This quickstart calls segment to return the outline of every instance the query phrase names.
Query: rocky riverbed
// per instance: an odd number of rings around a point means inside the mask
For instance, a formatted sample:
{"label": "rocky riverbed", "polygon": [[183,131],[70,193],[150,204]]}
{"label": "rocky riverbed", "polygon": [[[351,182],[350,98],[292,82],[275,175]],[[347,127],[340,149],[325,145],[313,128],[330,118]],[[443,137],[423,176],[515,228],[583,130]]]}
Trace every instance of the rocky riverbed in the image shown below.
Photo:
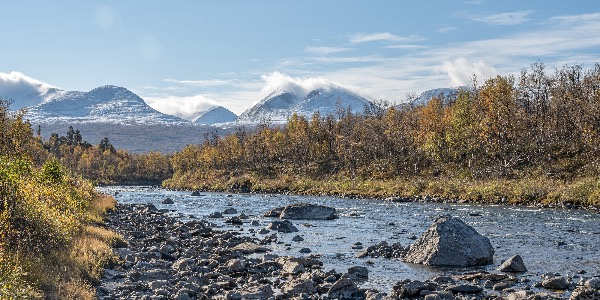
{"label": "rocky riverbed", "polygon": [[[395,284],[386,291],[364,288],[362,284],[369,276],[369,267],[349,265],[343,270],[327,270],[319,255],[302,254],[298,256],[281,256],[273,254],[270,249],[279,245],[281,235],[294,235],[294,233],[272,232],[257,236],[248,235],[242,226],[232,229],[217,228],[208,220],[191,220],[169,215],[166,210],[159,211],[153,204],[119,204],[117,209],[109,214],[106,221],[107,227],[123,235],[128,243],[127,247],[114,249],[119,262],[106,269],[101,283],[97,288],[98,299],[407,299],[569,299],[600,299],[600,278],[585,274],[563,274],[547,273],[536,279],[514,273],[494,272],[478,269],[468,269],[437,276],[424,280],[394,278]],[[401,257],[407,251],[399,245],[380,243],[366,248],[361,254],[367,259],[371,257]],[[229,210],[241,224],[253,225],[243,214]]]}

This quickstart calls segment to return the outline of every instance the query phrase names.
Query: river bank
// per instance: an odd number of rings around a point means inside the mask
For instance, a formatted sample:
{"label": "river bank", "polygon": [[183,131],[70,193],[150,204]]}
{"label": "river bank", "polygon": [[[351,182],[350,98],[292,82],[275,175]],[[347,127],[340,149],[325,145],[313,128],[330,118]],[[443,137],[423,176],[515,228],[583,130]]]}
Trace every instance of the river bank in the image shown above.
{"label": "river bank", "polygon": [[[563,278],[568,283],[566,289],[558,293],[548,290],[535,288],[542,283],[542,277],[536,280],[512,274],[501,275],[479,269],[463,270],[459,274],[452,272],[426,280],[395,278],[396,283],[388,289],[387,293],[370,288],[362,288],[362,283],[370,276],[369,267],[348,265],[342,270],[325,270],[320,253],[285,256],[273,254],[270,250],[284,243],[286,233],[273,233],[257,236],[248,233],[260,230],[259,222],[244,219],[241,212],[238,216],[239,227],[216,229],[214,223],[205,220],[187,219],[171,215],[168,209],[158,210],[154,205],[146,204],[121,205],[107,217],[106,223],[109,228],[121,234],[129,242],[127,247],[114,249],[121,261],[105,270],[102,283],[97,290],[99,299],[285,299],[329,299],[344,298],[344,294],[349,299],[397,299],[401,297],[436,299],[502,299],[519,295],[534,296],[538,299],[566,299],[578,285],[583,285],[590,279],[589,275],[581,274],[556,276]],[[544,274],[548,277],[555,274]]]}
{"label": "river bank", "polygon": [[566,181],[542,177],[515,179],[489,179],[485,180],[446,178],[426,178],[420,177],[385,180],[350,178],[336,176],[317,179],[292,176],[283,176],[272,178],[249,174],[238,176],[212,176],[208,175],[204,178],[174,177],[163,182],[163,187],[175,190],[254,193],[277,194],[290,194],[320,196],[332,196],[346,198],[375,199],[384,199],[398,201],[452,203],[497,204],[507,204],[546,208],[580,208],[600,211],[600,179],[591,177],[579,178]]}

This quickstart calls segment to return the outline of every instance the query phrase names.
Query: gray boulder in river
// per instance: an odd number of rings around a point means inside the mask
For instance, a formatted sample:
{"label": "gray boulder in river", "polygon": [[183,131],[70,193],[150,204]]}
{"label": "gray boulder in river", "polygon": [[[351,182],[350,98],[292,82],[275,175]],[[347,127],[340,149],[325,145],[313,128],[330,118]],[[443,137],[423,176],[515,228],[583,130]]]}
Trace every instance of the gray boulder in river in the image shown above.
{"label": "gray boulder in river", "polygon": [[412,245],[404,258],[405,262],[436,266],[475,266],[491,264],[493,263],[494,250],[488,238],[481,235],[474,229],[459,219],[448,216],[440,216],[434,222],[420,238]]}
{"label": "gray boulder in river", "polygon": [[321,205],[312,204],[304,203],[298,204],[293,204],[283,207],[276,208],[271,210],[263,215],[266,217],[278,217],[281,219],[286,219],[319,220],[328,220],[336,218],[336,210],[337,209]]}

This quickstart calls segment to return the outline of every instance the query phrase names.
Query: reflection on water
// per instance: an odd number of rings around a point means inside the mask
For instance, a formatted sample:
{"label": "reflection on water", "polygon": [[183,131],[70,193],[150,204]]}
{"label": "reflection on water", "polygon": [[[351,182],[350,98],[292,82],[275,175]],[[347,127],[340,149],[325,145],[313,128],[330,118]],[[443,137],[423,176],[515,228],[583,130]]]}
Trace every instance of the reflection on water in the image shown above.
{"label": "reflection on water", "polygon": [[[267,225],[271,219],[261,217],[268,209],[294,203],[317,203],[337,208],[340,217],[336,220],[318,221],[293,221],[300,232],[291,234],[278,234],[280,243],[270,245],[276,254],[302,256],[299,250],[304,247],[310,248],[313,254],[320,255],[326,269],[342,271],[353,265],[367,266],[370,270],[369,279],[363,287],[388,288],[398,280],[406,278],[424,280],[441,274],[458,273],[463,270],[434,268],[404,263],[400,261],[376,258],[358,259],[353,256],[358,250],[351,248],[359,241],[365,248],[380,241],[399,242],[404,246],[414,242],[408,237],[421,235],[438,215],[447,214],[460,218],[490,240],[495,249],[496,267],[502,260],[516,254],[521,255],[532,277],[547,272],[556,272],[566,275],[583,270],[589,275],[600,275],[600,214],[592,211],[548,209],[490,205],[419,203],[395,203],[377,200],[364,200],[309,196],[203,193],[199,197],[191,196],[191,192],[170,191],[157,188],[143,187],[100,187],[100,191],[111,194],[118,192],[116,199],[121,203],[151,203],[160,209],[169,209],[174,214],[189,218],[205,218],[211,213],[233,207],[250,217],[242,227],[225,224],[223,219],[211,219],[221,230],[241,230],[250,235],[249,228],[257,230]],[[301,242],[293,242],[292,237],[298,233],[305,239]],[[176,204],[166,205],[160,204],[168,196]],[[260,222],[259,226],[250,226],[252,219]],[[484,270],[493,271],[495,266],[487,266]]]}

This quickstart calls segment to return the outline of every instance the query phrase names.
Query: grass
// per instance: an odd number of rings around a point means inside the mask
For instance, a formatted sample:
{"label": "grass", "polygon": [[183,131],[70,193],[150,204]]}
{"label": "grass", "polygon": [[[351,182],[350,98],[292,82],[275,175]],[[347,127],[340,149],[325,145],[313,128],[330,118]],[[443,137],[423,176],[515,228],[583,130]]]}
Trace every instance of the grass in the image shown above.
{"label": "grass", "polygon": [[104,267],[116,259],[111,247],[124,244],[122,237],[113,232],[101,227],[102,217],[106,212],[114,208],[116,201],[112,197],[104,195],[96,195],[89,204],[86,217],[88,221],[82,226],[66,244],[42,255],[29,255],[0,253],[0,299],[55,299],[90,300],[96,298],[93,284],[98,283],[101,278]]}
{"label": "grass", "polygon": [[384,199],[390,197],[410,197],[421,198],[429,195],[433,200],[478,203],[528,205],[554,206],[558,207],[571,206],[593,208],[600,208],[600,180],[596,177],[587,177],[572,179],[568,181],[544,177],[513,179],[504,179],[482,180],[459,178],[425,178],[421,177],[384,180],[352,178],[337,176],[316,179],[300,176],[285,175],[276,177],[266,177],[255,174],[245,174],[237,176],[216,172],[212,174],[205,173],[202,178],[194,178],[188,181],[189,177],[185,176],[175,177],[162,183],[164,187],[172,189],[227,191],[237,183],[250,182],[252,191],[262,193],[281,193],[286,192],[307,195],[329,195],[345,197],[374,198]]}

